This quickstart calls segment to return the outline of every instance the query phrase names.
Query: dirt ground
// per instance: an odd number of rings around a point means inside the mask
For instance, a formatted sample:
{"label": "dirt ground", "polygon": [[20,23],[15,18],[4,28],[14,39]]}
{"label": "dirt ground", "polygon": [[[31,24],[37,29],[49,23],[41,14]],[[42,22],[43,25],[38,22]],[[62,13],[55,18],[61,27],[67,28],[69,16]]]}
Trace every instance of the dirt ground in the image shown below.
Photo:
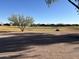
{"label": "dirt ground", "polygon": [[7,33],[3,34],[1,32],[0,37],[0,59],[79,59],[79,34],[77,31],[76,33],[74,32],[69,33],[65,32],[60,33],[62,32],[57,32],[52,34],[42,33],[9,33],[5,34]]}

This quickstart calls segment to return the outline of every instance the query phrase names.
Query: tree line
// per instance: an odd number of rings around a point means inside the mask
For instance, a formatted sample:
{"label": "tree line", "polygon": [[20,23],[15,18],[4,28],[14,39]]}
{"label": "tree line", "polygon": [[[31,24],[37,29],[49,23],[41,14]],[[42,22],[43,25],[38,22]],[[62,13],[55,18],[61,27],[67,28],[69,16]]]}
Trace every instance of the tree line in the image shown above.
{"label": "tree line", "polygon": [[[56,26],[54,27],[59,26],[79,26],[79,24],[33,24],[35,23],[32,24],[28,27],[36,27],[43,26],[48,27],[51,26],[49,27]],[[0,23],[0,26],[18,26],[15,24],[5,23],[1,25]]]}
{"label": "tree line", "polygon": [[56,26],[54,27],[59,26],[79,26],[79,24],[33,24],[30,26],[36,26],[34,27],[39,26],[48,26],[46,27],[51,26],[49,27]]}

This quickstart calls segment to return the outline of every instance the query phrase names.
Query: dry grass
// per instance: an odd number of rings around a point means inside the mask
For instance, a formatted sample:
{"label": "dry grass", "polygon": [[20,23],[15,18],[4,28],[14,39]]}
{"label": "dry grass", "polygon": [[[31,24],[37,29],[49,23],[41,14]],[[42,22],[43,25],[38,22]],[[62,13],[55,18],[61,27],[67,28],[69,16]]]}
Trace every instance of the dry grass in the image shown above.
{"label": "dry grass", "polygon": [[[53,33],[57,31],[55,31],[57,27],[27,27],[29,28],[26,28],[24,32],[29,32],[42,33]],[[16,26],[0,26],[0,32],[21,32],[19,28]],[[59,28],[61,33],[64,32],[75,32],[73,31],[77,32],[76,31],[78,32],[78,28],[76,27],[58,27]]]}
{"label": "dry grass", "polygon": [[19,29],[17,27],[13,26],[0,26],[0,31],[19,31]]}

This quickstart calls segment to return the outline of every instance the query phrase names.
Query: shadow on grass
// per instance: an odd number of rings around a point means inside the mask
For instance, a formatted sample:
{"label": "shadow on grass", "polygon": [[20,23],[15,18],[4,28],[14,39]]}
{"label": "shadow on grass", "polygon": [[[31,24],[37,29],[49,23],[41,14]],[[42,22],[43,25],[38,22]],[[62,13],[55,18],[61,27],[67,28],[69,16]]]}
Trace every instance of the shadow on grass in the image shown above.
{"label": "shadow on grass", "polygon": [[[34,48],[29,46],[39,46],[40,44],[40,46],[54,44],[60,43],[64,43],[77,44],[79,43],[79,34],[73,34],[59,35],[55,35],[40,33],[19,33],[22,35],[16,34],[19,36],[5,38],[0,38],[0,53],[11,52],[16,52],[20,51],[33,49]],[[21,56],[19,55],[20,56],[8,57],[1,57],[0,59],[7,59],[8,58],[9,59]],[[27,53],[29,53],[28,51]],[[13,35],[14,35],[14,34],[13,33]]]}

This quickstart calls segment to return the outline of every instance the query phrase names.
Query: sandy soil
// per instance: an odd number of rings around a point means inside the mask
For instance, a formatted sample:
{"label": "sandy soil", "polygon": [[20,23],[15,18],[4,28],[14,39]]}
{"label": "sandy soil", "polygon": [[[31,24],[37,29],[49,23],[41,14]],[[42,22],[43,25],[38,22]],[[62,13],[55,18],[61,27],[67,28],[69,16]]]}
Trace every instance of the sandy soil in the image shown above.
{"label": "sandy soil", "polygon": [[[50,34],[38,33],[18,33],[20,34],[16,33],[9,33],[5,35],[1,35],[4,37],[2,38],[1,36],[0,41],[0,59],[79,59],[79,34],[77,33],[64,33],[63,31],[63,34],[59,33],[60,34],[56,33],[59,35],[54,34]],[[5,37],[3,36],[8,36],[8,37],[3,38]],[[14,36],[9,36],[11,35],[12,35]]]}

